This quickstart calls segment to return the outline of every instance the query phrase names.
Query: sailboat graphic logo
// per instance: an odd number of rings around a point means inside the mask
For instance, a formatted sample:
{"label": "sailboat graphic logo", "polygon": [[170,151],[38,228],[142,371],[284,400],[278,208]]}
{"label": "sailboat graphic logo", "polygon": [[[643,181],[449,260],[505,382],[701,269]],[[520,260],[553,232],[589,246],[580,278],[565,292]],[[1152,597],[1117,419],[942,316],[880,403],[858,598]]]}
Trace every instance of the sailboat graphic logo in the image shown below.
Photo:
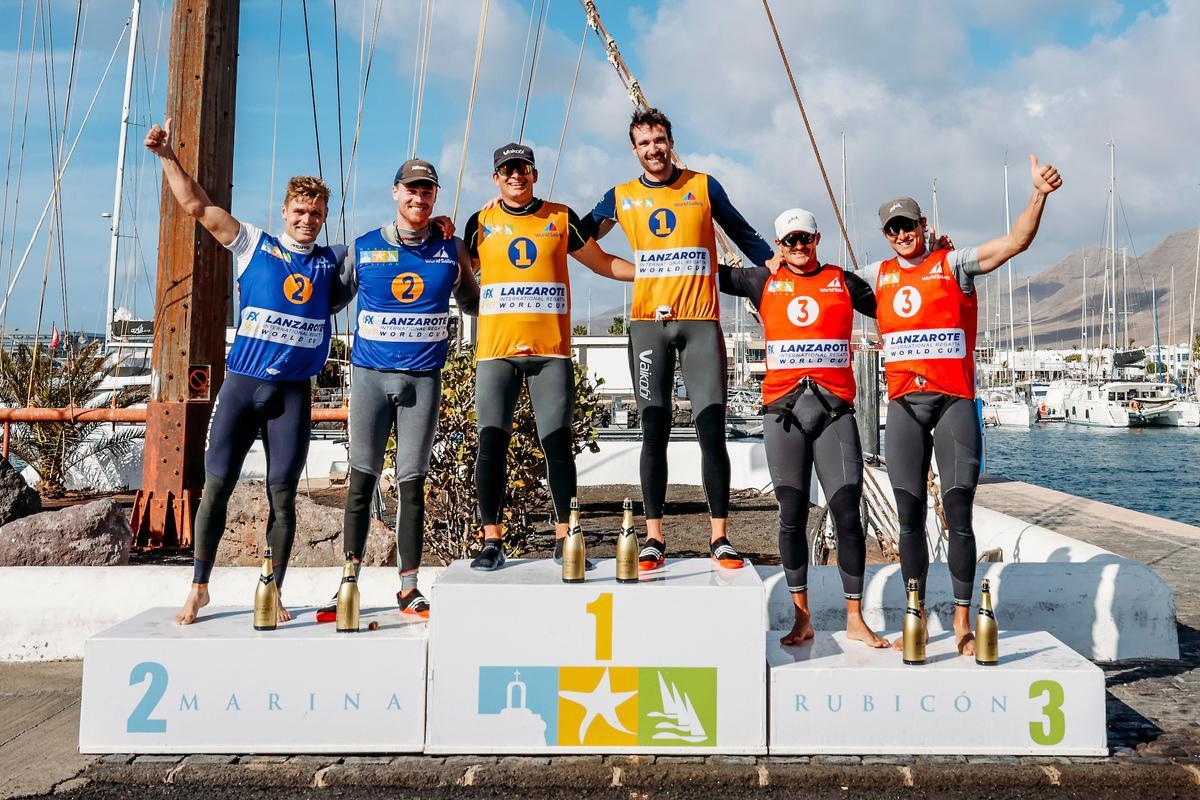
{"label": "sailboat graphic logo", "polygon": [[663,711],[649,711],[646,716],[655,722],[652,740],[675,740],[692,744],[708,741],[709,735],[695,708],[689,695],[680,689],[673,683],[668,684],[660,670],[658,680]]}

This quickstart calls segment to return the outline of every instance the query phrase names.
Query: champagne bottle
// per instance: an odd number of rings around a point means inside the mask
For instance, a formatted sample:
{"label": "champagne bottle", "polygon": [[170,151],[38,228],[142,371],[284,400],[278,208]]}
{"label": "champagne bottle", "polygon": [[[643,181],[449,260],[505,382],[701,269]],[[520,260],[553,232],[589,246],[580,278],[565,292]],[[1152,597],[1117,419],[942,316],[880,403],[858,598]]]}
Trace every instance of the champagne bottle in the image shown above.
{"label": "champagne bottle", "polygon": [[914,665],[924,664],[926,659],[926,627],[924,618],[921,612],[921,605],[919,597],[919,585],[917,579],[910,579],[907,585],[907,606],[904,617],[902,630],[903,636],[903,660],[905,664]]}
{"label": "champagne bottle", "polygon": [[997,664],[999,659],[998,646],[998,625],[994,614],[990,592],[989,580],[983,579],[981,586],[981,595],[975,633],[975,640],[976,650],[975,659],[977,664],[988,666]]}
{"label": "champagne bottle", "polygon": [[278,602],[278,593],[273,573],[272,550],[268,547],[265,552],[260,576],[256,585],[253,624],[256,631],[264,631],[275,630],[277,626]]}
{"label": "champagne bottle", "polygon": [[353,556],[347,552],[343,574],[337,597],[336,612],[336,632],[359,632],[360,626],[360,596],[357,584],[357,576]]}
{"label": "champagne bottle", "polygon": [[628,497],[624,499],[621,527],[616,544],[616,580],[620,583],[637,583],[639,574],[638,561],[639,548],[637,536],[634,527],[632,501]]}
{"label": "champagne bottle", "polygon": [[562,571],[562,580],[566,583],[584,582],[586,566],[586,548],[580,522],[580,512],[577,498],[571,499],[568,527],[568,533],[563,544]]}

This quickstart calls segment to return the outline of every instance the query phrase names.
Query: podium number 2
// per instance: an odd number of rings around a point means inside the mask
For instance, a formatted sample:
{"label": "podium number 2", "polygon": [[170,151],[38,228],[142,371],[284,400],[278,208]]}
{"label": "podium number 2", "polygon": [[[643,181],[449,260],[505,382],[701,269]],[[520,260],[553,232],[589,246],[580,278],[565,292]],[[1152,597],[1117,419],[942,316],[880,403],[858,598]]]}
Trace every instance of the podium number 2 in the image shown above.
{"label": "podium number 2", "polygon": [[150,682],[141,700],[134,708],[127,721],[127,733],[165,733],[167,724],[166,720],[149,718],[165,693],[168,680],[168,673],[164,666],[156,662],[141,662],[134,666],[130,674],[129,685],[134,686],[149,678]]}
{"label": "podium number 2", "polygon": [[586,612],[595,616],[596,633],[595,638],[595,660],[612,660],[613,610],[613,596],[611,592],[600,593],[597,598],[585,607]]}
{"label": "podium number 2", "polygon": [[1064,701],[1064,692],[1060,683],[1050,680],[1037,680],[1030,685],[1029,698],[1036,699],[1044,694],[1048,695],[1047,701],[1041,710],[1046,719],[1045,722],[1035,721],[1029,723],[1030,738],[1039,745],[1054,745],[1060,743],[1065,735],[1065,717],[1061,708]]}

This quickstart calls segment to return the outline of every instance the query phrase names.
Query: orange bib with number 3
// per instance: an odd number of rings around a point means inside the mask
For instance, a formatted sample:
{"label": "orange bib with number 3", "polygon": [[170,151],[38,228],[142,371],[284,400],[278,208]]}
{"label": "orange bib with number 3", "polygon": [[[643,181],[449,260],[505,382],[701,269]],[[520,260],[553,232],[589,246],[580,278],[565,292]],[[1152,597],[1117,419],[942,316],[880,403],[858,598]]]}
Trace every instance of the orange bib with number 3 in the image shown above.
{"label": "orange bib with number 3", "polygon": [[955,397],[975,398],[975,370],[974,351],[977,328],[977,297],[963,292],[947,260],[948,250],[940,250],[929,254],[919,265],[905,270],[894,257],[880,264],[876,287],[878,329],[882,337],[889,398],[896,399],[915,392],[937,392]]}
{"label": "orange bib with number 3", "polygon": [[843,270],[838,266],[826,265],[815,274],[806,276],[781,267],[766,283],[758,306],[764,327],[767,355],[767,372],[762,384],[763,404],[769,404],[790,393],[804,378],[808,378],[850,403],[854,402],[856,390],[850,358],[850,341],[853,323],[853,306],[846,284]]}

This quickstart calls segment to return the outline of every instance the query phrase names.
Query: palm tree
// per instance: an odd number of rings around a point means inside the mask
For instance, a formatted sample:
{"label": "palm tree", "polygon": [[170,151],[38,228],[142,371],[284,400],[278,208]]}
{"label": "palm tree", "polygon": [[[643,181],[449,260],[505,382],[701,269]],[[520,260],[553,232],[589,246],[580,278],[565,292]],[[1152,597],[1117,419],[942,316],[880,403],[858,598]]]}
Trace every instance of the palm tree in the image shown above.
{"label": "palm tree", "polygon": [[[14,351],[0,353],[0,404],[9,407],[127,407],[148,400],[147,387],[125,387],[112,391],[102,389],[102,384],[117,365],[108,361],[101,352],[102,342],[93,341],[74,351],[68,349],[66,357],[60,360],[42,351],[40,344],[34,350],[21,343]],[[119,458],[131,452],[145,435],[142,427],[106,428],[106,422],[54,422],[50,423],[13,423],[10,434],[10,446],[15,455],[36,469],[41,477],[38,490],[45,497],[63,496],[67,472],[87,459],[103,455]]]}

